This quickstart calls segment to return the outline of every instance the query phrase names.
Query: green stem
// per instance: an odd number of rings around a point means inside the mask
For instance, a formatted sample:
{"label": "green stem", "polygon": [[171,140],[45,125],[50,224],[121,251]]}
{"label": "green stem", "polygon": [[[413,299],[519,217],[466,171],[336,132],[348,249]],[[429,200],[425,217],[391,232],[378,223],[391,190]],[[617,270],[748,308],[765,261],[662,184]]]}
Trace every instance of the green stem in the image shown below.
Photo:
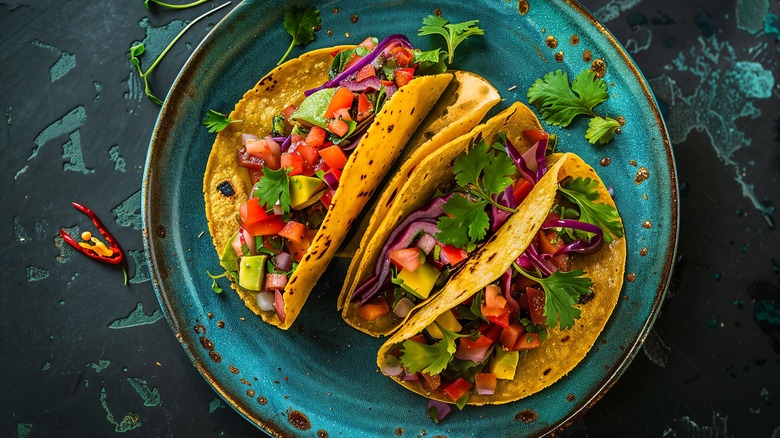
{"label": "green stem", "polygon": [[515,270],[519,273],[527,278],[537,282],[542,283],[542,279],[541,278],[537,278],[531,275],[517,264],[517,262],[513,262],[512,265]]}
{"label": "green stem", "polygon": [[190,28],[195,24],[202,19],[207,17],[212,14],[227,6],[231,4],[231,2],[228,2],[211,10],[203,14],[195,19],[191,22],[183,29],[179,33],[168,45],[163,51],[155,60],[152,64],[142,76],[144,78],[150,74],[156,67],[162,59],[170,50],[173,46],[183,35]]}
{"label": "green stem", "polygon": [[294,38],[287,50],[282,57],[277,63],[277,65],[280,65],[287,57],[291,51],[295,44],[295,40]]}
{"label": "green stem", "polygon": [[209,1],[210,0],[200,0],[187,4],[182,5],[170,4],[162,2],[158,0],[149,0],[149,2],[156,4],[160,6],[172,9],[184,9],[194,7]]}
{"label": "green stem", "polygon": [[517,209],[504,206],[495,201],[489,196],[488,196],[486,192],[479,187],[475,187],[474,189],[479,196],[484,199],[490,204],[495,207],[506,212],[515,213],[517,212]]}

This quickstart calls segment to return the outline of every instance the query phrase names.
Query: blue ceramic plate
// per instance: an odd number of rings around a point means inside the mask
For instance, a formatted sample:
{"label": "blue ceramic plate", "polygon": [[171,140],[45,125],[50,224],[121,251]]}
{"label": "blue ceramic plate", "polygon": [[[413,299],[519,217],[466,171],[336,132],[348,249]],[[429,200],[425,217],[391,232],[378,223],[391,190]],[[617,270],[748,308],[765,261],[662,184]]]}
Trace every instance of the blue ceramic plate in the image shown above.
{"label": "blue ceramic plate", "polygon": [[[433,37],[416,37],[422,19],[439,7],[445,17],[454,23],[478,18],[486,36],[469,38],[457,51],[458,68],[477,72],[494,84],[504,98],[499,110],[516,100],[527,102],[526,91],[534,80],[558,68],[573,76],[592,65],[583,59],[585,49],[604,61],[611,98],[597,109],[604,114],[627,119],[620,135],[606,147],[592,147],[583,138],[587,120],[579,120],[566,130],[558,130],[561,149],[574,151],[597,168],[608,186],[612,186],[626,228],[628,248],[627,277],[620,301],[595,347],[569,375],[542,392],[517,402],[499,406],[467,407],[437,426],[424,416],[425,401],[379,373],[374,362],[381,342],[347,327],[334,307],[348,261],[336,259],[315,288],[295,325],[287,332],[262,324],[232,292],[215,295],[205,271],[221,271],[208,234],[201,189],[203,173],[213,138],[200,123],[208,108],[228,111],[263,74],[273,68],[290,41],[282,26],[287,1],[243,1],[206,38],[180,73],[161,112],[148,155],[143,192],[146,247],[159,300],[172,329],[195,366],[222,397],[251,422],[275,436],[416,436],[424,430],[428,436],[479,436],[489,427],[491,436],[540,435],[566,425],[600,398],[622,373],[637,352],[655,318],[669,280],[677,237],[677,189],[672,152],[663,122],[646,81],[621,46],[582,6],[568,1],[532,1],[528,13],[520,13],[517,1],[418,0],[414,2],[384,1],[331,1],[321,5],[322,29],[308,49],[359,42],[369,35],[407,34],[419,48],[429,49],[442,43]],[[647,170],[650,178],[638,184],[634,179],[641,167]],[[545,43],[550,35],[559,41],[554,50]],[[612,160],[609,166],[598,165],[603,156]],[[556,51],[563,54],[562,62],[556,61]],[[296,47],[291,56],[303,53]]]}

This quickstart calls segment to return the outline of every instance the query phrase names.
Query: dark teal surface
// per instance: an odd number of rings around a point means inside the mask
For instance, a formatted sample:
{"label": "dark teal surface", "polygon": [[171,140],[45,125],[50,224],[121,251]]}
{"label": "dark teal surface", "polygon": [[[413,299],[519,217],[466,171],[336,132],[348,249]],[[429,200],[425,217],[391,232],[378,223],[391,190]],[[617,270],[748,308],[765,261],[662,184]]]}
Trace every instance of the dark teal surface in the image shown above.
{"label": "dark teal surface", "polygon": [[[142,198],[146,246],[161,307],[188,355],[221,396],[251,421],[281,435],[315,436],[320,429],[332,436],[393,436],[399,426],[412,434],[424,429],[428,435],[481,436],[489,423],[492,436],[534,435],[554,429],[594,401],[623,372],[647,334],[668,281],[676,243],[677,196],[674,166],[665,131],[643,78],[603,28],[593,23],[579,8],[563,2],[532,2],[528,15],[518,14],[516,2],[436,2],[414,2],[414,6],[393,2],[332,2],[319,6],[323,17],[322,29],[308,49],[358,42],[370,35],[407,34],[417,46],[426,49],[442,43],[434,38],[415,36],[422,18],[439,6],[445,18],[455,22],[478,18],[487,35],[470,39],[457,50],[457,67],[479,73],[491,82],[505,99],[500,109],[516,100],[527,102],[525,92],[534,80],[559,67],[572,77],[590,65],[581,59],[584,48],[606,61],[610,99],[597,108],[602,114],[627,118],[622,134],[605,147],[590,146],[583,137],[587,121],[583,119],[558,132],[560,149],[576,152],[597,169],[607,186],[612,186],[626,229],[628,252],[627,273],[635,273],[636,281],[626,282],[615,311],[595,347],[572,373],[548,389],[521,401],[501,406],[468,407],[437,426],[424,416],[425,400],[382,376],[374,366],[379,342],[347,327],[334,308],[347,260],[335,260],[316,287],[295,325],[287,332],[262,324],[232,292],[215,295],[205,271],[220,271],[207,230],[201,189],[203,173],[213,138],[199,122],[208,108],[228,112],[246,91],[273,66],[290,41],[280,25],[287,2],[244,1],[211,32],[182,70],[160,115],[147,160]],[[312,428],[304,432],[288,423],[289,410],[298,410],[309,418]],[[527,425],[516,420],[514,415],[527,408],[539,413],[538,420]],[[199,340],[208,337],[222,361],[215,363]],[[650,178],[639,185],[633,180],[638,168],[647,167]],[[560,40],[555,51],[544,44],[548,34]],[[562,49],[565,61],[557,63],[552,54]],[[612,163],[604,168],[597,163],[605,155]],[[568,38],[576,33],[581,41],[572,46]],[[196,332],[197,324],[205,326],[205,334]],[[648,256],[639,256],[640,249],[647,247]],[[333,14],[331,8],[338,7],[344,12]],[[653,228],[641,227],[649,219]],[[303,53],[298,46],[292,56]],[[268,399],[262,406],[257,397]]]}

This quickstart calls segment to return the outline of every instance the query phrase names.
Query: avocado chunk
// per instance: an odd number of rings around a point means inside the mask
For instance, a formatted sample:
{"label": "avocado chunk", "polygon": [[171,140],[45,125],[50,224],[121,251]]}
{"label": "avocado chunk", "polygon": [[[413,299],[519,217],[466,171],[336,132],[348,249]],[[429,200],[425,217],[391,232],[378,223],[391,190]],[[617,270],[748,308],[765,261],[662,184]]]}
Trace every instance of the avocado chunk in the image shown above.
{"label": "avocado chunk", "polygon": [[404,290],[405,289],[418,298],[423,300],[428,298],[433,288],[440,273],[437,269],[427,262],[424,262],[420,267],[413,271],[403,269],[398,273],[397,278],[403,281]]}
{"label": "avocado chunk", "polygon": [[295,210],[300,210],[311,204],[310,200],[325,186],[324,182],[318,178],[299,175],[290,176],[290,188],[291,208]]}
{"label": "avocado chunk", "polygon": [[495,348],[495,355],[491,360],[488,367],[489,372],[495,374],[497,379],[511,380],[514,379],[516,369],[519,359],[519,351],[506,351],[499,347]]}
{"label": "avocado chunk", "polygon": [[456,333],[462,329],[462,325],[457,320],[453,312],[448,310],[442,314],[432,323],[426,327],[426,329],[431,337],[438,339],[443,339],[444,335],[436,324],[437,323],[447,330]]}
{"label": "avocado chunk", "polygon": [[262,290],[263,283],[265,275],[265,268],[267,259],[267,255],[256,255],[252,256],[245,256],[241,258],[239,265],[239,286],[247,290],[254,291],[258,291]]}
{"label": "avocado chunk", "polygon": [[230,273],[239,271],[238,258],[233,248],[232,243],[235,239],[238,233],[235,233],[228,241],[223,250],[220,257],[220,264],[225,271]]}

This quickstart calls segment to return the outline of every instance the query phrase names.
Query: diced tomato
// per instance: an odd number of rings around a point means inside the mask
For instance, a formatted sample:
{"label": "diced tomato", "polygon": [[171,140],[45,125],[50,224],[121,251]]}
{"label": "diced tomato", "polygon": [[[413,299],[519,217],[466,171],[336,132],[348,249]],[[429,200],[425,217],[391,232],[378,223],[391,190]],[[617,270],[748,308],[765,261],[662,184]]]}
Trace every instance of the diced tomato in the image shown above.
{"label": "diced tomato", "polygon": [[278,245],[274,245],[270,240],[274,238],[273,237],[269,237],[267,236],[263,238],[263,246],[267,249],[271,251],[276,254],[277,254],[282,251],[279,249],[281,245],[280,241]]}
{"label": "diced tomato", "polygon": [[534,324],[543,324],[546,322],[545,311],[545,306],[546,296],[543,291],[532,287],[527,287],[526,290],[531,315],[531,319]]}
{"label": "diced tomato", "polygon": [[517,342],[512,349],[514,351],[522,351],[531,349],[536,348],[540,346],[540,341],[537,333],[527,333],[522,335],[518,338]]}
{"label": "diced tomato", "polygon": [[513,192],[514,197],[515,205],[519,205],[527,196],[531,191],[533,187],[529,182],[522,178],[520,178],[515,182]]}
{"label": "diced tomato", "polygon": [[484,336],[489,338],[490,339],[494,342],[498,342],[500,338],[500,335],[503,330],[503,327],[499,325],[493,324],[487,324],[489,325],[489,329],[484,334]]}
{"label": "diced tomato", "polygon": [[419,343],[426,344],[427,344],[427,341],[424,335],[420,334],[418,335],[416,335],[408,339]]}
{"label": "diced tomato", "polygon": [[559,254],[551,259],[550,261],[559,271],[566,272],[570,271],[572,267],[572,259],[570,254]]}
{"label": "diced tomato", "polygon": [[452,266],[456,265],[467,257],[468,253],[464,249],[458,248],[452,245],[446,244],[441,247],[441,249],[445,256]]}
{"label": "diced tomato", "polygon": [[351,108],[354,98],[354,94],[348,89],[344,87],[339,87],[335,93],[326,110],[324,116],[329,119],[334,117],[334,112],[339,109],[344,108]]}
{"label": "diced tomato", "polygon": [[269,217],[265,210],[261,207],[257,198],[251,198],[239,207],[239,214],[242,224],[243,225],[268,219]]}
{"label": "diced tomato", "polygon": [[266,274],[265,283],[265,290],[284,290],[288,280],[287,276],[283,274],[274,274],[270,273]]}
{"label": "diced tomato", "polygon": [[311,245],[314,237],[316,234],[317,230],[309,230],[305,232],[305,236],[302,242],[298,243],[288,240],[284,243],[291,254],[293,259],[297,262],[300,262],[303,257],[306,253]]}
{"label": "diced tomato", "polygon": [[326,209],[329,209],[332,202],[332,200],[335,194],[335,190],[329,189],[331,190],[326,190],[322,197],[320,199],[323,205]]}
{"label": "diced tomato", "polygon": [[483,316],[489,321],[494,323],[504,328],[509,327],[510,323],[510,310],[505,310],[501,315],[493,316],[484,315],[483,311]]}
{"label": "diced tomato", "polygon": [[281,160],[280,168],[291,169],[289,173],[290,176],[299,175],[303,173],[304,163],[302,157],[297,151],[290,153],[281,153]]}
{"label": "diced tomato", "polygon": [[322,128],[318,126],[313,126],[307,135],[305,139],[306,144],[314,148],[318,148],[323,145],[326,135],[326,131]]}
{"label": "diced tomato", "polygon": [[256,169],[248,168],[251,184],[253,185],[257,183],[263,175],[263,173],[261,169]]}
{"label": "diced tomato", "polygon": [[348,108],[342,108],[335,111],[334,112],[334,117],[341,120],[346,121],[351,121],[352,119]]}
{"label": "diced tomato", "polygon": [[507,306],[507,301],[503,296],[501,290],[499,286],[492,284],[488,284],[485,289],[485,307],[492,308],[505,309]]}
{"label": "diced tomato", "polygon": [[355,82],[361,82],[366,79],[370,77],[376,77],[376,70],[372,64],[368,64],[363,67],[356,73]]}
{"label": "diced tomato", "polygon": [[394,82],[389,80],[380,80],[381,84],[387,86],[394,85]]}
{"label": "diced tomato", "polygon": [[539,238],[539,248],[542,253],[549,254],[553,254],[560,248],[564,246],[564,242],[558,235],[555,231],[551,231],[546,233],[540,230],[538,234]]}
{"label": "diced tomato", "polygon": [[394,70],[395,82],[399,88],[407,84],[413,79],[414,75],[414,68],[398,68]]}
{"label": "diced tomato", "polygon": [[272,149],[266,139],[248,140],[245,147],[248,154],[262,159],[267,167],[274,170],[278,170],[280,167],[279,155],[274,148]]}
{"label": "diced tomato", "polygon": [[377,44],[372,37],[367,37],[366,39],[362,41],[359,45],[361,47],[365,47],[368,49],[373,51],[376,48]]}
{"label": "diced tomato", "polygon": [[413,55],[411,49],[401,46],[397,46],[392,49],[390,53],[391,57],[395,59],[397,67],[408,67],[412,61]]}
{"label": "diced tomato", "polygon": [[421,265],[420,256],[421,252],[416,246],[411,248],[400,249],[390,252],[390,260],[394,265],[400,269],[404,269],[410,272],[416,271]]}
{"label": "diced tomato", "polygon": [[270,236],[278,234],[280,230],[284,227],[284,221],[281,216],[271,215],[268,219],[251,223],[244,223],[243,226],[246,231],[253,236]]}
{"label": "diced tomato", "polygon": [[530,306],[529,305],[527,293],[525,292],[523,287],[523,292],[520,292],[517,296],[516,300],[518,303],[520,309],[523,310],[529,310]]}
{"label": "diced tomato", "polygon": [[343,170],[347,163],[347,158],[342,149],[338,145],[334,145],[327,148],[320,149],[319,153],[321,157],[328,165],[332,169],[336,169]]}
{"label": "diced tomato", "polygon": [[475,384],[477,389],[477,393],[487,395],[495,394],[495,391],[497,383],[497,378],[496,374],[492,373],[475,373]]}
{"label": "diced tomato", "polygon": [[302,144],[295,150],[301,156],[303,163],[304,168],[308,168],[313,170],[314,166],[319,162],[320,157],[318,151],[313,147],[307,144]]}
{"label": "diced tomato", "polygon": [[473,341],[467,338],[460,338],[459,341],[458,350],[472,350],[486,347],[492,345],[494,341],[490,338],[482,334],[480,337]]}
{"label": "diced tomato", "polygon": [[358,95],[358,100],[357,115],[356,117],[358,122],[363,121],[373,113],[374,107],[368,99],[364,92]]}
{"label": "diced tomato", "polygon": [[293,134],[291,137],[291,144],[289,150],[288,148],[288,152],[296,150],[301,144],[305,144],[305,137],[299,134]]}
{"label": "diced tomato", "polygon": [[512,323],[508,327],[504,328],[500,336],[499,341],[506,349],[511,350],[517,342],[519,336],[521,336],[525,331],[525,327],[518,323]]}
{"label": "diced tomato", "polygon": [[473,385],[469,382],[463,378],[459,378],[447,386],[442,391],[449,396],[451,400],[456,401],[462,397],[469,392]]}
{"label": "diced tomato", "polygon": [[349,127],[347,123],[339,119],[335,119],[327,124],[327,130],[339,137],[343,137],[349,131]]}
{"label": "diced tomato", "polygon": [[364,58],[354,53],[353,53],[350,58],[344,66],[344,70],[346,70],[362,59]]}
{"label": "diced tomato", "polygon": [[367,321],[373,321],[389,313],[390,309],[385,298],[381,295],[358,307],[357,313],[359,317]]}
{"label": "diced tomato", "polygon": [[536,143],[536,142],[541,140],[545,140],[549,138],[549,134],[541,130],[524,130],[522,133],[524,137],[532,143]]}
{"label": "diced tomato", "polygon": [[292,127],[290,120],[291,115],[298,109],[295,105],[290,105],[282,111],[281,115],[282,115],[284,119],[285,133],[289,133],[291,131]]}
{"label": "diced tomato", "polygon": [[441,375],[439,374],[431,375],[425,372],[419,372],[423,379],[422,381],[427,390],[432,391],[438,389],[441,385]]}
{"label": "diced tomato", "polygon": [[299,244],[305,239],[306,228],[304,224],[291,220],[285,224],[282,230],[279,231],[278,235],[284,238]]}

